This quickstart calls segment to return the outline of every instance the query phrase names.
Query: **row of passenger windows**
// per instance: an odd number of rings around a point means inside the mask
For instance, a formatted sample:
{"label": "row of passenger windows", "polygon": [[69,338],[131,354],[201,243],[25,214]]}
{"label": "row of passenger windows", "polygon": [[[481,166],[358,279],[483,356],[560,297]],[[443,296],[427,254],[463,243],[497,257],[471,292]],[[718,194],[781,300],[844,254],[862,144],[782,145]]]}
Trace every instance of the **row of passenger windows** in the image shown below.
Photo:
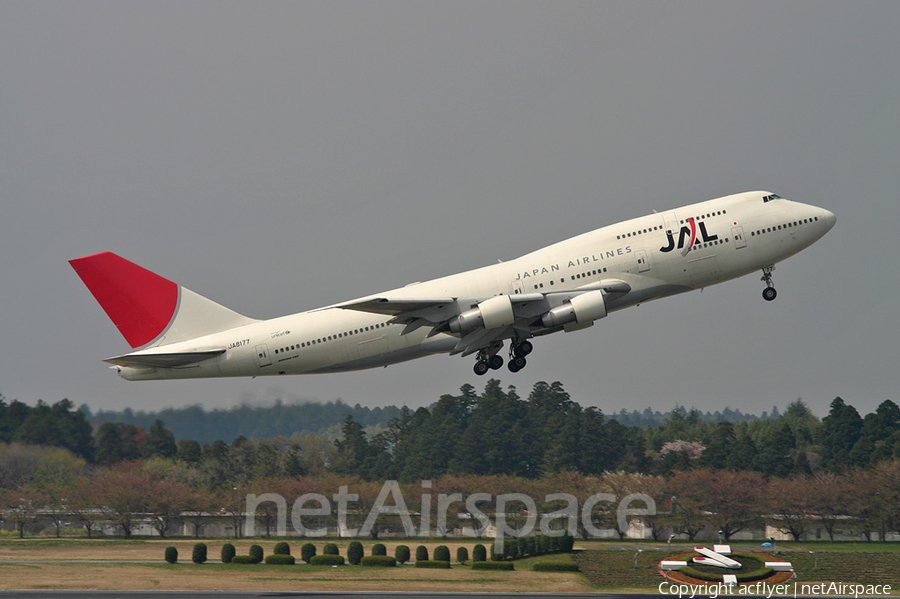
{"label": "row of passenger windows", "polygon": [[[651,232],[664,229],[662,226],[655,226],[650,228],[640,229],[634,232],[633,232],[616,236],[618,240],[634,237]],[[714,216],[718,216],[727,214],[727,210],[721,210],[703,215],[695,216],[693,220],[697,221],[710,218]],[[686,220],[679,221],[682,225],[686,223]]]}
{"label": "row of passenger windows", "polygon": [[[603,268],[595,270],[577,274],[570,277],[572,281],[593,276],[607,272],[607,268]],[[534,289],[539,289],[544,288],[544,283],[539,283],[534,285]],[[565,283],[566,279],[561,277],[560,282],[561,284]],[[549,283],[551,286],[555,284],[555,280],[550,280]]]}
{"label": "row of passenger windows", "polygon": [[298,345],[293,345],[284,347],[275,350],[275,354],[279,354],[291,351],[334,340],[386,327],[390,323],[384,322],[376,325],[368,326],[343,332],[304,342]]}
{"label": "row of passenger windows", "polygon": [[[718,216],[727,214],[727,210],[723,210],[703,215],[703,214],[694,217],[695,222],[698,221],[710,218],[714,216]],[[688,221],[686,220],[682,220],[679,222],[683,225]]]}
{"label": "row of passenger windows", "polygon": [[698,249],[704,249],[716,245],[728,243],[729,239],[730,238],[726,238],[722,240],[717,239],[709,242],[703,243],[700,239],[696,240],[694,246]]}
{"label": "row of passenger windows", "polygon": [[776,227],[771,227],[751,232],[751,236],[755,236],[776,231],[794,227],[818,221],[818,216],[813,218],[809,218],[798,221],[789,222],[785,224],[779,225]]}
{"label": "row of passenger windows", "polygon": [[662,230],[664,228],[661,226],[655,226],[650,228],[636,231],[636,232],[629,233],[617,236],[617,239],[624,239],[634,237],[654,231],[658,230]]}

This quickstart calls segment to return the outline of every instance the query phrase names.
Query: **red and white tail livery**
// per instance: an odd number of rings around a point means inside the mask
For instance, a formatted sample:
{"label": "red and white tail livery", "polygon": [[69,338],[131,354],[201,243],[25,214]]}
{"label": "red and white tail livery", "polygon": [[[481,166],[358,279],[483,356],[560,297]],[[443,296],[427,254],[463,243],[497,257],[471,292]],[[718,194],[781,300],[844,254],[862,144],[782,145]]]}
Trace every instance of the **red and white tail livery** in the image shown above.
{"label": "red and white tail livery", "polygon": [[766,301],[777,296],[771,279],[774,265],[813,244],[835,225],[835,215],[821,208],[787,200],[769,192],[759,191],[718,198],[604,227],[537,250],[517,259],[317,309],[268,320],[256,320],[237,313],[108,251],[70,261],[76,271],[134,351],[108,359],[125,379],[134,380],[341,372],[384,366],[433,354],[475,355],[475,372],[481,375],[506,363],[512,372],[521,370],[534,347],[532,340],[551,333],[584,329],[613,312],[651,300],[706,287],[761,270]]}

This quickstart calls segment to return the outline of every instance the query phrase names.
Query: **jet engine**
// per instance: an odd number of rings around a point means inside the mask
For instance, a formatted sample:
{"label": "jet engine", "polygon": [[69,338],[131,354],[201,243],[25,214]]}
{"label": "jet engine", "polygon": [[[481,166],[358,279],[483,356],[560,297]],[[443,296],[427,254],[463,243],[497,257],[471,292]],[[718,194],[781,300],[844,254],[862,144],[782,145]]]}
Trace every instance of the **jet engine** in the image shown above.
{"label": "jet engine", "polygon": [[561,326],[574,321],[580,324],[588,323],[603,318],[608,314],[602,290],[594,290],[571,298],[568,302],[554,308],[542,316],[542,322],[545,327],[550,328]]}
{"label": "jet engine", "polygon": [[510,297],[505,295],[499,295],[480,302],[477,306],[454,317],[448,323],[451,331],[455,333],[463,333],[481,326],[487,329],[513,324],[515,318]]}

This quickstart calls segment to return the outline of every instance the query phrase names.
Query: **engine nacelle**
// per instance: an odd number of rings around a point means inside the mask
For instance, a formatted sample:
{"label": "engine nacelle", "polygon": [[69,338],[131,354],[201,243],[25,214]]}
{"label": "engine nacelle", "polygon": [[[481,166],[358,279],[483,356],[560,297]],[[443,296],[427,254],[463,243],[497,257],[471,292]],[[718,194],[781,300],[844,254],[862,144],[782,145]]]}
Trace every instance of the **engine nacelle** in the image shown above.
{"label": "engine nacelle", "polygon": [[480,303],[476,307],[464,312],[453,318],[448,323],[451,331],[455,333],[463,333],[481,326],[490,329],[513,324],[515,318],[510,297],[505,295],[490,298]]}
{"label": "engine nacelle", "polygon": [[580,324],[589,323],[607,316],[607,310],[603,293],[599,290],[594,290],[571,298],[569,302],[552,309],[542,316],[542,324],[549,329],[573,322]]}

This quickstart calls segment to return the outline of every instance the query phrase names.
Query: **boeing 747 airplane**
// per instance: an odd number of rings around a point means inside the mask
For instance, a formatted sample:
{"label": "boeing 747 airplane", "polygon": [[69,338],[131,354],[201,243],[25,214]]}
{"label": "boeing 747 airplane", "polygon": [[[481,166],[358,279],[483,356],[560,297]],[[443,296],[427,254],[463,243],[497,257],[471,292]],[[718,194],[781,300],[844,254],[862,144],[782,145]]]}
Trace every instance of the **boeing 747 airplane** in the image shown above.
{"label": "boeing 747 airplane", "polygon": [[[479,376],[506,363],[512,373],[521,370],[533,348],[532,339],[560,331],[570,332],[586,328],[613,312],[645,302],[706,287],[762,270],[763,297],[771,302],[777,295],[771,279],[775,264],[805,249],[826,234],[835,225],[835,215],[825,209],[791,201],[769,192],[755,191],[710,200],[604,227],[540,249],[517,259],[271,320],[256,320],[237,313],[108,251],[69,261],[134,351],[106,359],[127,380],[173,379],[343,372],[385,366],[433,354],[475,355],[475,371]],[[500,354],[506,345],[508,361]]]}

